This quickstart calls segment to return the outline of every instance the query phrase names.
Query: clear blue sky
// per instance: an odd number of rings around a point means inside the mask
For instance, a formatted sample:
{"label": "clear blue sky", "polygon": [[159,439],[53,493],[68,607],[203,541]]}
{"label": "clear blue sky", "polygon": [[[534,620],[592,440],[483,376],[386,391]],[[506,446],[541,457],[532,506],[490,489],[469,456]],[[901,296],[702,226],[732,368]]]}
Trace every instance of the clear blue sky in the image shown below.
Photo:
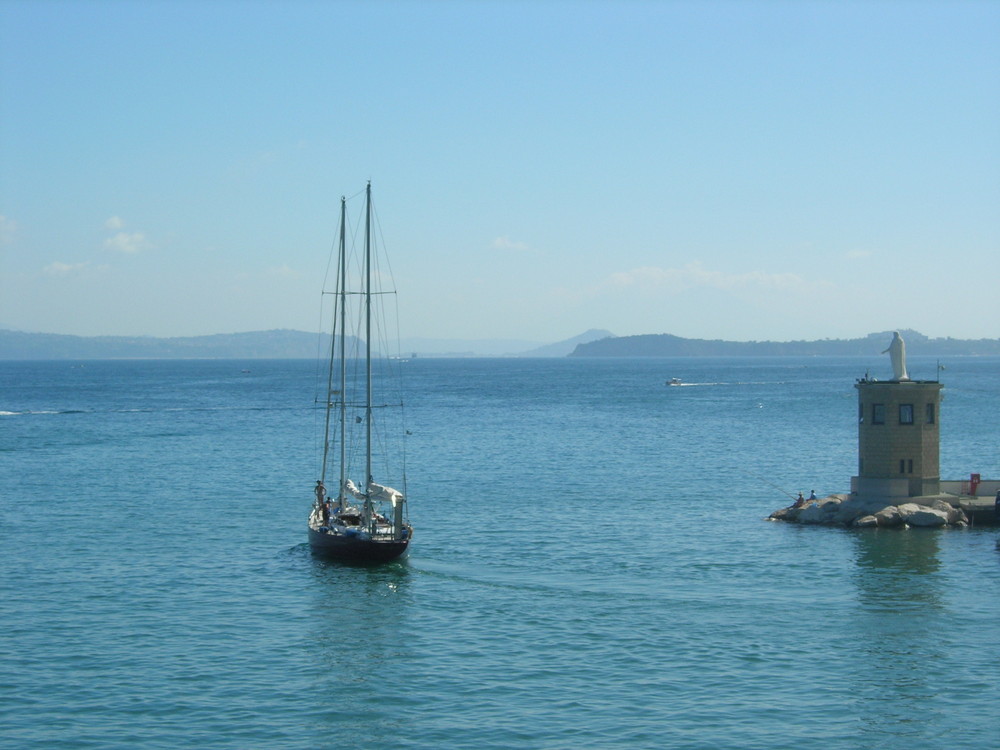
{"label": "clear blue sky", "polygon": [[591,329],[739,340],[839,338],[910,327],[932,336],[1000,338],[1000,2],[358,2],[140,1],[72,2],[0,0],[0,327],[53,333],[173,336],[283,328],[317,331],[322,275],[335,235],[339,196],[358,192],[370,177],[400,296],[404,337],[561,340]]}

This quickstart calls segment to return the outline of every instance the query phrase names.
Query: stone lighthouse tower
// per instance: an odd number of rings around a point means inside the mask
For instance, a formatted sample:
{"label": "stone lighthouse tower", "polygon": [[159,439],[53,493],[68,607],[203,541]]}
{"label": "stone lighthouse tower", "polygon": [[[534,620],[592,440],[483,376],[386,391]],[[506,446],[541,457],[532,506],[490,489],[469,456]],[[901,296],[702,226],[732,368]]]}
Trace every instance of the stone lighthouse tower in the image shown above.
{"label": "stone lighthouse tower", "polygon": [[914,381],[907,376],[905,362],[905,344],[897,331],[889,348],[894,372],[892,381],[862,379],[855,384],[859,397],[858,475],[851,479],[852,493],[867,499],[884,499],[894,504],[906,502],[905,498],[939,495],[940,489],[940,441],[939,436],[941,383],[936,381]]}

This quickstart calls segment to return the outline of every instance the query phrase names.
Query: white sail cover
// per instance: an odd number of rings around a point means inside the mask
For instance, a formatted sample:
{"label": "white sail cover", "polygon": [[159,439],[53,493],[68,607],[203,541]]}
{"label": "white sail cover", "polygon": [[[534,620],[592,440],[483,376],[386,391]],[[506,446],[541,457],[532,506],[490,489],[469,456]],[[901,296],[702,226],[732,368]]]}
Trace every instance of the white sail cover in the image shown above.
{"label": "white sail cover", "polygon": [[374,482],[368,482],[369,497],[373,500],[380,501],[390,501],[395,504],[404,500],[403,494],[393,488],[381,485]]}
{"label": "white sail cover", "polygon": [[344,491],[360,501],[365,499],[365,494],[360,491],[351,479],[346,479],[344,482]]}

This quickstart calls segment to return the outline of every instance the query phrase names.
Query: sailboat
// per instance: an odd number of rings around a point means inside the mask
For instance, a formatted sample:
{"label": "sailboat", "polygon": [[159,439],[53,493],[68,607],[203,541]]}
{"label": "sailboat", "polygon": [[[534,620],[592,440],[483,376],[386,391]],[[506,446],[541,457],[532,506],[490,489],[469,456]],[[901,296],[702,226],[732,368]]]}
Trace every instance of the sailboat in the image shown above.
{"label": "sailboat", "polygon": [[[399,435],[389,435],[384,426],[394,420],[380,418],[390,411],[402,408],[401,396],[397,404],[375,399],[376,375],[401,366],[401,361],[373,353],[373,337],[378,335],[376,313],[386,292],[373,290],[373,279],[381,275],[374,268],[371,183],[365,189],[363,256],[357,270],[359,289],[348,287],[349,260],[346,244],[346,198],[342,198],[334,297],[333,332],[325,393],[325,413],[321,469],[308,522],[308,536],[313,553],[344,562],[373,564],[394,560],[406,552],[414,531],[406,518],[405,479],[405,457],[393,455],[394,437],[401,438],[406,433],[397,419]],[[354,317],[357,334],[348,333],[348,306],[357,300],[362,304]],[[375,478],[377,470],[394,473],[378,482]],[[403,492],[382,482],[402,482]],[[327,482],[336,482],[336,491],[327,495]],[[351,472],[363,472],[363,480],[357,484]]]}

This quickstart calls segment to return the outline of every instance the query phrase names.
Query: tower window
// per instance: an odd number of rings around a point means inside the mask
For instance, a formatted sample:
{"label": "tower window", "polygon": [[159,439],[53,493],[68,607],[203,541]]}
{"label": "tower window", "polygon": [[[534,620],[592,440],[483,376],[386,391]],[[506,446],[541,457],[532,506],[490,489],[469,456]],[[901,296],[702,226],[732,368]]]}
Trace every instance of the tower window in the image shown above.
{"label": "tower window", "polygon": [[872,404],[872,424],[877,425],[881,425],[885,424],[885,404]]}
{"label": "tower window", "polygon": [[935,405],[932,403],[927,403],[925,411],[926,419],[926,424],[935,424]]}
{"label": "tower window", "polygon": [[899,424],[914,424],[914,409],[913,404],[899,404]]}

